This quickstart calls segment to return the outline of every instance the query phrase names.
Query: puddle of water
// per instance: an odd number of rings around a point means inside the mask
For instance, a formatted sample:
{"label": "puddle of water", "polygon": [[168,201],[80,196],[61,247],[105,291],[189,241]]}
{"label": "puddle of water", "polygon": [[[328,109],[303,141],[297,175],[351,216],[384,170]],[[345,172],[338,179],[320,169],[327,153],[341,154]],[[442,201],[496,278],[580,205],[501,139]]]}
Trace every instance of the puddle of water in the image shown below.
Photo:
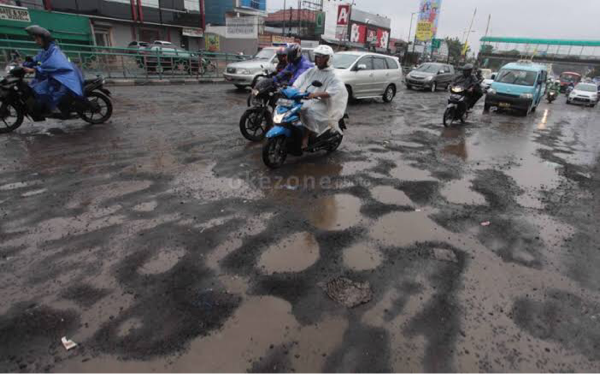
{"label": "puddle of water", "polygon": [[438,179],[433,178],[429,172],[425,170],[415,168],[405,163],[397,163],[396,168],[392,169],[390,173],[393,177],[399,180],[406,181],[434,181]]}
{"label": "puddle of water", "polygon": [[306,232],[293,235],[288,238],[284,239],[264,252],[258,262],[258,267],[267,274],[271,274],[281,272],[300,272],[312,266],[320,257],[319,246],[316,240],[312,234]]}
{"label": "puddle of water", "polygon": [[480,194],[471,189],[472,184],[470,179],[462,179],[460,180],[451,182],[446,184],[440,192],[448,201],[455,204],[459,204],[480,205],[486,204],[485,198]]}
{"label": "puddle of water", "polygon": [[365,243],[360,243],[344,250],[343,256],[344,264],[349,268],[358,271],[372,270],[380,266],[383,260],[381,252],[376,248]]}
{"label": "puddle of water", "polygon": [[446,230],[436,224],[422,212],[395,212],[382,217],[377,221],[371,229],[370,236],[383,246],[393,246],[400,247],[409,245],[416,242],[435,241],[447,241],[450,235]]}
{"label": "puddle of water", "polygon": [[379,186],[372,189],[371,191],[373,198],[384,204],[396,205],[403,206],[413,206],[412,202],[404,192],[390,186]]}
{"label": "puddle of water", "polygon": [[150,212],[154,211],[157,207],[159,202],[155,201],[149,201],[151,202],[147,202],[139,204],[134,207],[133,208],[134,211],[139,212]]}
{"label": "puddle of water", "polygon": [[162,249],[157,255],[153,257],[140,268],[139,271],[142,274],[147,275],[158,274],[163,273],[169,270],[178,263],[178,262],[185,254],[185,250],[181,248],[177,248],[173,249]]}
{"label": "puddle of water", "polygon": [[308,217],[312,224],[318,228],[324,230],[344,230],[357,225],[361,222],[362,218],[360,211],[361,206],[360,199],[354,196],[346,194],[339,194],[337,195],[327,196],[317,200],[309,208]]}

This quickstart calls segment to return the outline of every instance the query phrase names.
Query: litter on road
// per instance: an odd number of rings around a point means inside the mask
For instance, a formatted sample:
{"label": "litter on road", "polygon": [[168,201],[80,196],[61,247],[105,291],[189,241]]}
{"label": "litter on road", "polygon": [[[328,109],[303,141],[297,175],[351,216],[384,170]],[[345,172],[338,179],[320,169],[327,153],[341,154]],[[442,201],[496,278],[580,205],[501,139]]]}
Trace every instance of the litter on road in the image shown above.
{"label": "litter on road", "polygon": [[73,341],[66,338],[67,337],[62,337],[61,341],[63,345],[67,351],[72,349],[76,347],[77,345],[77,343],[73,342]]}

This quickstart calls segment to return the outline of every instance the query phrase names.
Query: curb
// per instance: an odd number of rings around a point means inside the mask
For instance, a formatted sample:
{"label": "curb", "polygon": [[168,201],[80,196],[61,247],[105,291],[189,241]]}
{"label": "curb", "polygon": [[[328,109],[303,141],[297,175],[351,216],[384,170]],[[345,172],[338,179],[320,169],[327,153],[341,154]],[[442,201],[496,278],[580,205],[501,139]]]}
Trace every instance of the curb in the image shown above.
{"label": "curb", "polygon": [[134,79],[106,79],[106,86],[155,86],[178,85],[208,84],[222,84],[229,83],[222,78],[206,78],[204,79],[152,79],[148,80]]}

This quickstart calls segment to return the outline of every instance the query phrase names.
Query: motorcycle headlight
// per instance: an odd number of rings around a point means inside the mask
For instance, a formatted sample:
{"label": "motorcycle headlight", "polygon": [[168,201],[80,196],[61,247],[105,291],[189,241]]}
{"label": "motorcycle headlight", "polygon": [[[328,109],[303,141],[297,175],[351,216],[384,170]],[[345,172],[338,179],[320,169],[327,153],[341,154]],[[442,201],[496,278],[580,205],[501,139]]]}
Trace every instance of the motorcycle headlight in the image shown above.
{"label": "motorcycle headlight", "polygon": [[458,87],[452,87],[451,92],[456,93],[460,93],[464,92],[464,88],[462,87],[460,87],[456,86]]}
{"label": "motorcycle headlight", "polygon": [[497,94],[497,91],[495,89],[491,88],[486,92],[489,94],[493,95]]}
{"label": "motorcycle headlight", "polygon": [[285,113],[278,114],[280,113],[275,113],[273,116],[273,122],[276,124],[281,124],[283,121],[287,113],[286,111]]}
{"label": "motorcycle headlight", "polygon": [[525,99],[533,99],[533,94],[529,93],[525,93],[520,95],[520,98]]}

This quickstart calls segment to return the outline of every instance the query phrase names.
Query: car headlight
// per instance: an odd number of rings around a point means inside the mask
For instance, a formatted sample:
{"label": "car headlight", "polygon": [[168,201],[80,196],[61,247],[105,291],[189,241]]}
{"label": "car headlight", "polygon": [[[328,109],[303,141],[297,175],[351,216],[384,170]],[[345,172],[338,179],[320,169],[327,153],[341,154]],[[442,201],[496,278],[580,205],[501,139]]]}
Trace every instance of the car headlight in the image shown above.
{"label": "car headlight", "polygon": [[238,68],[237,73],[243,75],[248,75],[252,73],[249,70],[245,69],[239,69]]}
{"label": "car headlight", "polygon": [[425,80],[428,81],[432,81],[434,77],[432,76],[427,77]]}
{"label": "car headlight", "polygon": [[533,99],[533,94],[529,93],[524,93],[520,95],[520,98],[525,99]]}
{"label": "car headlight", "polygon": [[493,95],[497,94],[497,91],[495,89],[491,88],[486,92],[489,94]]}

